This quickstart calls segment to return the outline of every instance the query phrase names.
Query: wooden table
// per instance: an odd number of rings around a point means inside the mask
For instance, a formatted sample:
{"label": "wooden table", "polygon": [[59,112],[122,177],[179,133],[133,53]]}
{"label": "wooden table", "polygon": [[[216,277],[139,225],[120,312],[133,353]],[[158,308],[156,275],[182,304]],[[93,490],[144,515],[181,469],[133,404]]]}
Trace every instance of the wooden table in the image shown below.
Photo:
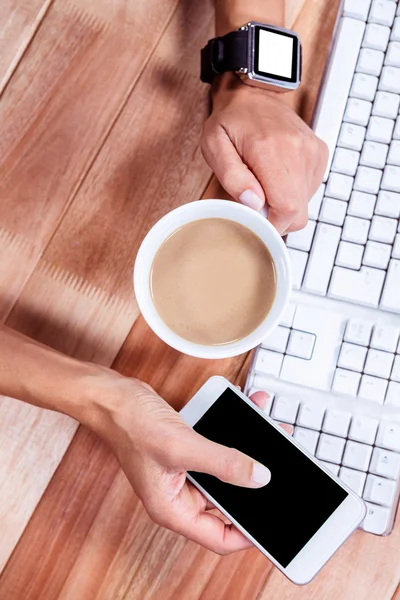
{"label": "wooden table", "polygon": [[[180,355],[156,339],[139,316],[133,297],[131,277],[134,256],[146,230],[170,208],[199,197],[219,197],[222,193],[200,155],[199,137],[207,109],[207,89],[198,80],[198,50],[213,32],[212,0],[2,0],[0,8],[0,283],[0,318],[12,327],[79,359],[91,360],[147,380],[178,409],[210,374],[222,374],[239,383],[244,379],[249,357],[220,361],[200,361]],[[209,600],[303,600],[400,600],[400,523],[386,540],[357,532],[309,587],[293,587],[256,549],[222,558],[151,523],[113,457],[97,438],[69,418],[33,408],[8,398],[0,398],[0,600],[112,600],[116,599]],[[309,121],[326,57],[338,0],[307,0],[295,23],[305,45],[304,85],[293,98],[298,110]],[[289,1],[288,24],[292,24],[299,7],[295,0]]]}

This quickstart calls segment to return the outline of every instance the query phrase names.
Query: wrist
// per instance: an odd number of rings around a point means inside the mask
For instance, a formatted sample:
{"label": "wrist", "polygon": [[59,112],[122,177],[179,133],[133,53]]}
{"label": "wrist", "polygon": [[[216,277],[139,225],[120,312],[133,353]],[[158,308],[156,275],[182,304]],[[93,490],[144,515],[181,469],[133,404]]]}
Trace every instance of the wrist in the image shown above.
{"label": "wrist", "polygon": [[247,0],[245,4],[242,0],[216,0],[216,36],[222,36],[239,28],[250,21],[256,21],[284,27],[284,4],[283,0],[270,0],[268,2],[257,0]]}

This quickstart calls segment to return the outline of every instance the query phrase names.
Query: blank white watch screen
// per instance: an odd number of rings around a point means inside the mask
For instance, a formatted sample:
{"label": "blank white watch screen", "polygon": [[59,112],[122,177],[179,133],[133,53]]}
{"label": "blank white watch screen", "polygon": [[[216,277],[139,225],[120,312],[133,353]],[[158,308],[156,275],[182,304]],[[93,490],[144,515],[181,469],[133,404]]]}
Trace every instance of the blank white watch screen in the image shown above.
{"label": "blank white watch screen", "polygon": [[260,27],[256,27],[255,52],[255,71],[260,75],[275,79],[291,82],[296,80],[297,72],[297,38],[293,35],[265,29]]}
{"label": "blank white watch screen", "polygon": [[269,484],[259,489],[244,488],[225,483],[210,475],[194,472],[189,473],[247,532],[285,568],[346,498],[348,493],[275,428],[264,419],[232,390],[228,388],[214,403],[194,426],[194,430],[211,440],[240,450],[271,469],[271,480]]}

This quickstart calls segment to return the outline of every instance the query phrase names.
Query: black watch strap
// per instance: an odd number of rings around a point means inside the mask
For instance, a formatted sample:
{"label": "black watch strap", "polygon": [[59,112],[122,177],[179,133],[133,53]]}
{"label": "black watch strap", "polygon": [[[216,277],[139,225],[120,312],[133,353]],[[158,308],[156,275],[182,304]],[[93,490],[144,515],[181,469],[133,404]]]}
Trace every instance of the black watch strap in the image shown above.
{"label": "black watch strap", "polygon": [[222,37],[218,37],[211,39],[201,51],[201,81],[208,83],[212,83],[214,77],[228,71],[236,71],[247,66],[248,38],[248,30],[238,30],[227,34]]}

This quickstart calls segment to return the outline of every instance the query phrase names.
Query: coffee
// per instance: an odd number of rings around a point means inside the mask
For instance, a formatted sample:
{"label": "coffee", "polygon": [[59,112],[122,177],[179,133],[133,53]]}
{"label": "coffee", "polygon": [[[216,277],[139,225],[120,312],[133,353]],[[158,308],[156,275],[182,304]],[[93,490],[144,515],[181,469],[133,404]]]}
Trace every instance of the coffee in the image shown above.
{"label": "coffee", "polygon": [[234,221],[218,218],[208,218],[191,222],[176,230],[159,248],[154,258],[150,276],[151,291],[154,305],[160,317],[171,330],[188,341],[204,345],[219,345],[231,343],[247,336],[257,328],[270,311],[276,292],[276,277],[274,261],[269,251],[261,239],[246,227]]}

